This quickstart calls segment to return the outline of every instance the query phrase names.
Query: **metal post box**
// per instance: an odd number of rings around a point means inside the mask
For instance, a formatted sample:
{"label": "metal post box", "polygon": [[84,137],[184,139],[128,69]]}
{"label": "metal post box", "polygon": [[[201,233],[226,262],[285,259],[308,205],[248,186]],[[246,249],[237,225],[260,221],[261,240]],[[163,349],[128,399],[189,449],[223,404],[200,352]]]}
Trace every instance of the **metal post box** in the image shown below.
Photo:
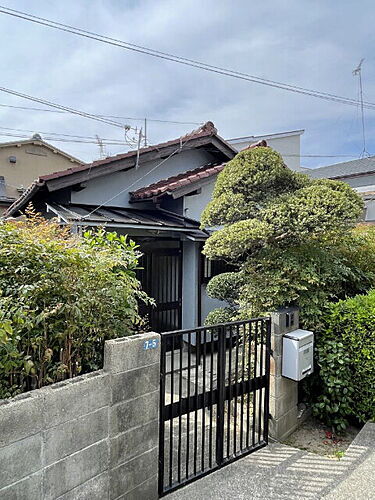
{"label": "metal post box", "polygon": [[289,378],[296,381],[300,381],[313,372],[313,347],[314,335],[312,331],[298,329],[283,335],[283,342],[282,371],[282,376]]}

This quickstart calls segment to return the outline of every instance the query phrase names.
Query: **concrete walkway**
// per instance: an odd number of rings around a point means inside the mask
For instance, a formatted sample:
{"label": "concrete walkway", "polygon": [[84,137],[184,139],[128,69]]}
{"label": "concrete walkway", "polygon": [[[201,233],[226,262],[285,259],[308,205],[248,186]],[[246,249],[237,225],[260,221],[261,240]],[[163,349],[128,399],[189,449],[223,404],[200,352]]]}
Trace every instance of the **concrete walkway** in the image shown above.
{"label": "concrete walkway", "polygon": [[167,500],[191,500],[206,499],[219,500],[223,499],[244,500],[254,499],[271,500],[312,500],[325,498],[329,500],[369,500],[375,498],[375,424],[369,423],[362,429],[341,460],[334,460],[277,443],[271,444],[266,448],[233,463],[169,495]]}

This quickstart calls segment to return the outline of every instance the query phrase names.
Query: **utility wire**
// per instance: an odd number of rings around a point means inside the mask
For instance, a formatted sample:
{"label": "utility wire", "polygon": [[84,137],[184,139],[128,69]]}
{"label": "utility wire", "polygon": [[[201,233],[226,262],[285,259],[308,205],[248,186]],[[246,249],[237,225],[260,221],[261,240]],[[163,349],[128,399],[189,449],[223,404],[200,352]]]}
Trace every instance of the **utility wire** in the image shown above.
{"label": "utility wire", "polygon": [[[83,216],[83,219],[90,217],[94,213],[101,208],[106,205],[125,192],[130,190],[133,186],[146,177],[162,165],[177,153],[181,151],[184,146],[191,140],[191,138],[187,138],[186,142],[182,142],[182,137],[180,137],[180,146],[169,155],[141,177],[136,179],[133,183],[127,186],[105,201],[90,212],[87,215]],[[89,175],[91,171],[91,167],[89,168]]]}
{"label": "utility wire", "polygon": [[[98,141],[73,139],[67,139],[56,137],[51,137],[45,136],[42,140],[50,141],[66,143],[71,143],[92,144],[98,146]],[[32,139],[28,135],[0,132],[0,136],[7,137],[12,137],[20,139]],[[115,142],[107,141],[102,143],[103,145],[122,146],[127,146],[134,147],[134,144],[126,142]]]}
{"label": "utility wire", "polygon": [[[73,34],[132,51],[140,53],[211,72],[235,78],[292,92],[310,96],[338,103],[357,106],[358,102],[354,99],[333,94],[314,90],[302,87],[267,79],[217,66],[211,65],[206,63],[145,47],[72,26],[44,18],[6,7],[0,5],[0,13],[29,21],[38,24]],[[375,103],[369,102],[364,102],[363,106],[369,109],[375,109]]]}
{"label": "utility wire", "polygon": [[[68,134],[42,131],[38,130],[37,133],[41,134],[45,134],[51,136],[66,137],[70,138],[85,139],[89,139],[94,140],[97,144],[97,137],[95,136],[85,136]],[[6,130],[10,131],[23,132],[35,133],[36,131],[35,130],[25,129],[19,129],[7,127],[0,127],[1,130]],[[121,144],[125,144],[123,139],[116,139],[100,138],[101,140],[106,141],[117,142]]]}
{"label": "utility wire", "polygon": [[[26,20],[38,24],[95,40],[125,49],[181,64],[243,80],[289,91],[331,101],[355,106],[359,103],[354,99],[324,92],[322,92],[263,78],[245,73],[228,69],[187,58],[145,47],[121,40],[96,33],[48,19],[5,7],[0,5],[0,13]],[[367,102],[363,105],[371,109],[375,108],[375,103]]]}
{"label": "utility wire", "polygon": [[21,93],[17,91],[3,87],[0,87],[0,91],[5,93],[43,104],[66,112],[87,118],[93,120],[117,127],[123,129],[132,128],[118,122],[89,113],[85,112],[69,107],[62,105],[40,98]]}
{"label": "utility wire", "polygon": [[[283,157],[296,157],[319,158],[357,158],[359,155],[339,154],[333,154],[282,154]],[[45,136],[42,140],[46,140],[69,143],[95,144],[97,147],[98,143],[97,140],[87,140],[71,139],[66,139],[54,136],[52,137]],[[104,145],[130,146],[127,143],[109,139],[102,139]],[[0,136],[9,137],[13,137],[25,139],[33,139],[28,136],[20,134],[4,133],[0,132]],[[80,136],[67,136],[70,137],[75,137],[79,138]],[[69,135],[67,134],[60,134],[63,135]],[[0,127],[0,129],[3,128],[5,127]]]}
{"label": "utility wire", "polygon": [[[11,105],[1,103],[0,107],[7,108],[24,110],[33,111],[55,113],[59,113],[63,114],[68,112],[65,111],[31,107]],[[188,125],[200,125],[204,122],[177,121],[173,120],[155,119],[147,118],[147,121],[161,123],[175,124]],[[144,122],[145,118],[129,117],[110,115],[93,114],[93,115],[102,118],[111,118],[123,120],[135,121],[139,121]]]}

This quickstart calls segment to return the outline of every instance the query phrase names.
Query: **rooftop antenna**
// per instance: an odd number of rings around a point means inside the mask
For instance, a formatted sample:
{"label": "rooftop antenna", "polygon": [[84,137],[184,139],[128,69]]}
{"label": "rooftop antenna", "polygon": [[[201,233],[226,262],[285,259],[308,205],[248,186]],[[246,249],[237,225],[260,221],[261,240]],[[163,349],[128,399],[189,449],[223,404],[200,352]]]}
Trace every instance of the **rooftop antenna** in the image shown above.
{"label": "rooftop antenna", "polygon": [[104,159],[106,156],[105,148],[103,142],[103,141],[97,134],[96,136],[96,140],[98,144],[100,153],[100,159]]}
{"label": "rooftop antenna", "polygon": [[139,160],[141,144],[142,136],[143,136],[142,132],[142,128],[141,127],[139,132],[138,139],[137,149],[136,164],[136,171],[138,168],[139,164]]}
{"label": "rooftop antenna", "polygon": [[364,113],[363,98],[362,73],[361,75],[362,65],[364,61],[364,58],[362,58],[359,63],[357,67],[353,70],[353,76],[358,76],[359,78],[360,103],[361,107],[362,132],[363,142],[363,149],[361,153],[360,158],[369,157],[370,155],[367,150],[366,147],[365,123]]}
{"label": "rooftop antenna", "polygon": [[147,118],[144,118],[144,147],[147,147]]}

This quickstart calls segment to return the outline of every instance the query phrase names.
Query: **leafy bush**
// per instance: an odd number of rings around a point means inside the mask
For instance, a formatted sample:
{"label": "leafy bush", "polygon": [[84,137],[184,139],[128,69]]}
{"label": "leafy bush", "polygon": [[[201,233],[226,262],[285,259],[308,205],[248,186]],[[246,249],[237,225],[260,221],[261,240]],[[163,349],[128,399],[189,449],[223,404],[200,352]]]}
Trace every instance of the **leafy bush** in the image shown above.
{"label": "leafy bush", "polygon": [[314,406],[314,410],[317,415],[338,430],[342,430],[347,426],[349,418],[354,417],[362,422],[375,419],[375,289],[366,295],[361,295],[332,304],[325,318],[325,325],[318,337],[317,352],[317,361],[320,368],[320,376],[321,382],[320,393]]}
{"label": "leafy bush", "polygon": [[231,307],[227,307],[225,308],[217,308],[210,311],[205,319],[204,324],[207,326],[213,325],[220,324],[232,321],[235,319],[234,316],[234,311]]}
{"label": "leafy bush", "polygon": [[227,273],[222,273],[215,276],[208,283],[206,291],[208,296],[215,299],[222,300],[226,300],[231,303],[235,303],[238,299],[240,294],[240,290],[244,283],[244,279],[242,274],[237,272],[225,272]]}
{"label": "leafy bush", "polygon": [[[302,320],[304,327],[315,329],[320,328],[322,318],[332,302],[366,292],[375,285],[375,242],[370,232],[355,230],[339,240],[322,242],[318,245],[314,242],[284,249],[266,248],[255,258],[248,258],[243,265],[243,273],[246,278],[246,283],[241,289],[241,298],[240,305],[246,315],[257,314],[288,305],[299,305]],[[375,227],[371,231],[375,236]]]}
{"label": "leafy bush", "polygon": [[[353,233],[353,228],[363,210],[363,199],[348,185],[339,181],[310,179],[307,175],[293,172],[285,165],[281,156],[270,148],[260,147],[243,151],[230,161],[218,176],[212,199],[202,214],[202,226],[222,226],[205,241],[203,253],[210,259],[223,259],[235,266],[245,282],[236,300],[237,314],[241,317],[251,317],[282,306],[297,305],[301,308],[303,326],[316,328],[328,303],[364,292],[375,285],[375,238],[365,231]],[[233,291],[227,287],[227,297],[222,286],[221,298],[233,303]],[[212,288],[219,289],[216,281]]]}
{"label": "leafy bush", "polygon": [[101,230],[94,232],[87,231],[83,238],[69,234],[68,230],[60,228],[58,224],[41,219],[33,213],[29,213],[30,218],[24,221],[7,221],[0,223],[0,398],[9,397],[13,395],[102,367],[104,339],[129,335],[142,326],[142,321],[138,313],[138,300],[147,301],[147,296],[141,290],[135,274],[140,254],[135,243],[123,236]]}

